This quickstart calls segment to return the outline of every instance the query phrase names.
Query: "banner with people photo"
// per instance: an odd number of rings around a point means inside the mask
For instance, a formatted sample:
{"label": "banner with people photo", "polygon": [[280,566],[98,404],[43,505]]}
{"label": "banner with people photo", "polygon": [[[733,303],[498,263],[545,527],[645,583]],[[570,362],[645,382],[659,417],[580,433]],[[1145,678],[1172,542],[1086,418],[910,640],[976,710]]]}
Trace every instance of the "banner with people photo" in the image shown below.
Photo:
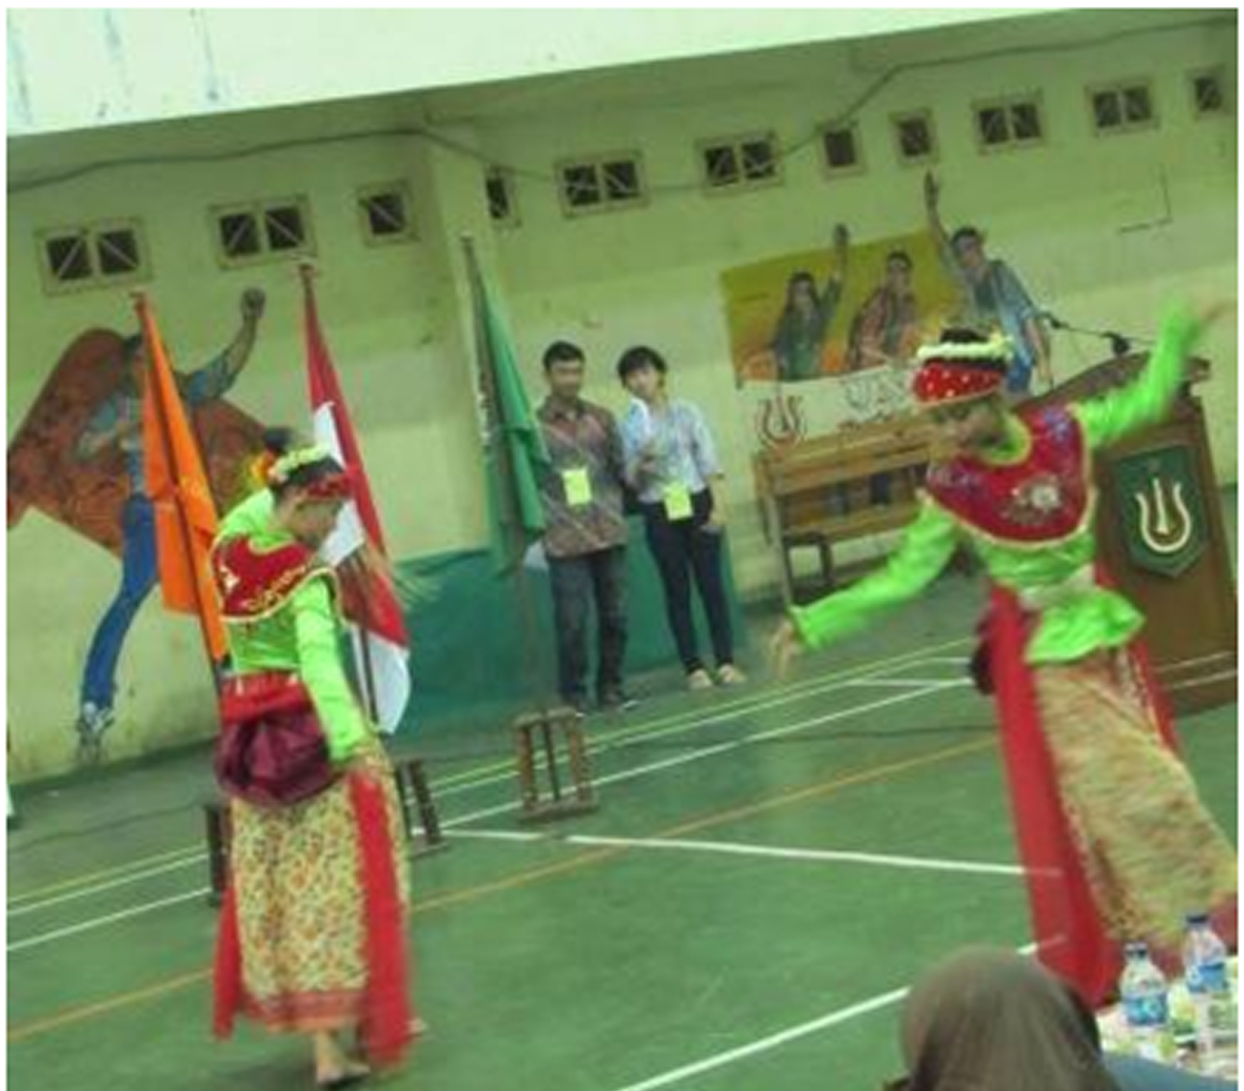
{"label": "banner with people photo", "polygon": [[[804,434],[822,434],[849,423],[862,424],[900,414],[910,408],[909,386],[912,354],[921,342],[935,337],[942,325],[962,312],[962,290],[941,259],[936,239],[930,232],[916,232],[853,245],[845,228],[838,227],[829,247],[796,253],[727,270],[721,276],[736,384],[757,398],[758,429],[767,427],[759,417],[766,405],[799,414],[798,422],[785,421],[783,428],[797,425]],[[797,383],[798,390],[783,389]]]}

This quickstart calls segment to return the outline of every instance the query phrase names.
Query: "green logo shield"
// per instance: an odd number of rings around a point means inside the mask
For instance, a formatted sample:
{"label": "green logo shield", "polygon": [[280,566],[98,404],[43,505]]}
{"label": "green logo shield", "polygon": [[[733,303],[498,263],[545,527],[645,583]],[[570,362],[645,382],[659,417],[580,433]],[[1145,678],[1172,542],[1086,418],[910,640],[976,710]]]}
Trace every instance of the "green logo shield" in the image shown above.
{"label": "green logo shield", "polygon": [[1128,554],[1138,568],[1173,578],[1179,577],[1192,566],[1204,550],[1207,539],[1207,525],[1203,503],[1194,468],[1192,451],[1187,445],[1175,445],[1122,458],[1115,463],[1113,469]]}

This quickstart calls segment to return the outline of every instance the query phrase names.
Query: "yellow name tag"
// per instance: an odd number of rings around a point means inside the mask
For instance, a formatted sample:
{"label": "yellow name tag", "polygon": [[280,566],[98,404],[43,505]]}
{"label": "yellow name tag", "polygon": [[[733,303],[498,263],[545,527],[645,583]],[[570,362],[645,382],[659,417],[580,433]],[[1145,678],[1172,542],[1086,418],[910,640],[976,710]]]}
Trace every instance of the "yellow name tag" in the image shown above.
{"label": "yellow name tag", "polygon": [[588,468],[564,469],[561,473],[567,505],[571,507],[581,507],[591,504],[593,499],[590,478]]}
{"label": "yellow name tag", "polygon": [[673,484],[666,487],[664,493],[664,506],[668,520],[672,522],[691,519],[693,515],[693,510],[690,490],[684,484]]}

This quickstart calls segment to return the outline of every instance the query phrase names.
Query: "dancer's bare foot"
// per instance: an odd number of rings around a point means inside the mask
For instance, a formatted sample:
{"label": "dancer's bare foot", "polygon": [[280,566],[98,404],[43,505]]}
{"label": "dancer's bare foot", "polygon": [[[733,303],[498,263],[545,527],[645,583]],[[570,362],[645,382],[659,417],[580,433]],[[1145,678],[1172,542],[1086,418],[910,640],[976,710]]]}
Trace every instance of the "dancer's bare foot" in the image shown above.
{"label": "dancer's bare foot", "polygon": [[371,1074],[371,1069],[365,1062],[348,1056],[331,1032],[318,1032],[314,1036],[316,1087],[322,1089],[334,1089],[347,1087],[359,1083]]}

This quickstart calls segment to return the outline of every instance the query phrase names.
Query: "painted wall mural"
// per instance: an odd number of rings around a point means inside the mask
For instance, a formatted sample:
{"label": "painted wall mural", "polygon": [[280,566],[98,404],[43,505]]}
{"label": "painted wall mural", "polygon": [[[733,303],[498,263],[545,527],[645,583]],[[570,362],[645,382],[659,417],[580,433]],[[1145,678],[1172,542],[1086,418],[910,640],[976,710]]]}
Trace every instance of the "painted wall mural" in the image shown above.
{"label": "painted wall mural", "polygon": [[[145,491],[142,440],[142,385],[146,358],[140,338],[94,328],[74,339],[45,381],[8,447],[8,526],[11,532],[33,510],[116,555],[121,567],[119,586],[95,626],[79,687],[78,733],[83,748],[93,752],[114,718],[117,668],[131,624],[158,580],[153,507]],[[251,288],[241,296],[241,325],[228,345],[212,360],[196,369],[177,373],[178,387],[193,420],[218,508],[228,508],[244,487],[243,475],[252,456],[262,448],[262,425],[226,399],[251,356],[265,303],[263,292]]]}

